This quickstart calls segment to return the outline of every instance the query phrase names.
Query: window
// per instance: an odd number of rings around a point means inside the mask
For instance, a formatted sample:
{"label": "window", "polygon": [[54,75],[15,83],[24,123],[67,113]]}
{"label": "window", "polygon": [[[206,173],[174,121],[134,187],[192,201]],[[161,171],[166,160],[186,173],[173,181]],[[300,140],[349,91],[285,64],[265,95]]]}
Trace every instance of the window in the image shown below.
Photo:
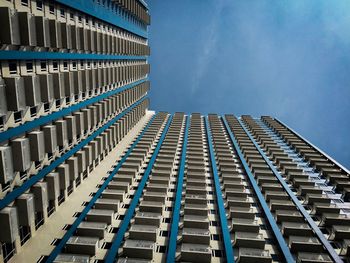
{"label": "window", "polygon": [[17,74],[17,63],[15,62],[9,62],[9,70],[10,74]]}
{"label": "window", "polygon": [[43,7],[43,3],[42,0],[37,0],[36,2],[36,6],[37,10],[40,10],[41,11]]}
{"label": "window", "polygon": [[42,61],[40,64],[40,66],[42,71],[46,71],[47,70],[46,66],[46,62]]}
{"label": "window", "polygon": [[27,72],[33,72],[33,63],[31,62],[27,62],[26,65]]}
{"label": "window", "polygon": [[49,10],[50,14],[55,14],[55,8],[53,4],[50,4],[49,6]]}
{"label": "window", "polygon": [[58,62],[57,61],[53,61],[53,68],[54,70],[58,70]]}

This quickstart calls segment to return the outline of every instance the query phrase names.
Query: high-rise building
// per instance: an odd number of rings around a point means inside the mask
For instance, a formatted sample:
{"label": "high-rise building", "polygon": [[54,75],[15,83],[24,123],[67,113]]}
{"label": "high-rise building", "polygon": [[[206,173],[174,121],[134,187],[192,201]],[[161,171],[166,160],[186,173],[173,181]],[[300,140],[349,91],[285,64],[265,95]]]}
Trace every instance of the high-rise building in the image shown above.
{"label": "high-rise building", "polygon": [[[53,238],[61,238],[66,224],[72,223],[74,211],[79,212],[83,201],[89,201],[89,195],[104,176],[125,145],[133,140],[133,136],[147,119],[149,80],[148,82],[149,65],[146,61],[150,51],[147,38],[147,30],[150,20],[147,5],[141,0],[0,0],[0,214],[0,262],[36,262],[43,255],[49,254],[53,247]],[[101,203],[101,207],[116,206],[113,202],[118,195],[111,189],[102,194],[110,197]],[[94,241],[88,238],[77,243],[91,246]],[[101,229],[101,224],[97,223],[92,228]]]}
{"label": "high-rise building", "polygon": [[0,60],[0,262],[168,262],[304,262],[347,262],[350,257],[350,172],[327,155],[277,119],[266,116],[255,118],[249,116],[189,114],[148,111],[149,74],[147,31],[150,19],[146,3],[141,0],[63,0],[49,1],[27,0],[0,0]]}

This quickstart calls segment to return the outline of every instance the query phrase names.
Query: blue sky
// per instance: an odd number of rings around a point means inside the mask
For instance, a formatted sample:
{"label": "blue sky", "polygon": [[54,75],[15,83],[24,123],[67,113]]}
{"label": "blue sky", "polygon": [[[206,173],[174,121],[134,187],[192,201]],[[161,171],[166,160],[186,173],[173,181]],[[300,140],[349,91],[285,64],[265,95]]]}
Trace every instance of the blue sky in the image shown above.
{"label": "blue sky", "polygon": [[249,114],[255,116],[270,115],[280,119],[350,169],[350,12],[350,1],[346,0],[297,0],[283,1],[239,0],[148,0],[151,16],[150,38],[151,52],[151,109],[173,112],[180,111],[188,112]]}

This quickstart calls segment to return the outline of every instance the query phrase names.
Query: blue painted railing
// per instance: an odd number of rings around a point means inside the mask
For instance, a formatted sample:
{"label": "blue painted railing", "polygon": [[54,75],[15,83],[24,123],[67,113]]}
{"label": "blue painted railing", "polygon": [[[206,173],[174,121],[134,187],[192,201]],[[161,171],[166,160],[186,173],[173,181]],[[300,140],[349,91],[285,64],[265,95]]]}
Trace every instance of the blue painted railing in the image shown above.
{"label": "blue painted railing", "polygon": [[127,159],[135,147],[141,139],[152,123],[155,117],[155,114],[149,121],[147,125],[144,128],[135,141],[131,146],[126,153],[118,163],[117,165],[109,175],[102,185],[95,194],[88,204],[83,210],[78,217],[71,226],[51,253],[45,263],[49,263],[53,262],[58,255],[62,250],[69,239],[73,236],[79,225],[85,218],[103,192],[107,187],[109,183],[113,180],[113,178],[117,173],[123,164]]}
{"label": "blue painted railing", "polygon": [[136,191],[123,220],[109,250],[105,260],[106,263],[110,263],[114,262],[118,252],[118,250],[122,243],[124,238],[125,233],[130,225],[130,221],[134,214],[135,210],[143,191],[154,164],[156,160],[158,154],[166,135],[172,120],[172,114],[168,119],[165,127],[155,149],[150,160],[148,165],[140,182]]}
{"label": "blue painted railing", "polygon": [[220,222],[221,227],[224,246],[225,250],[226,260],[228,262],[235,262],[234,258],[232,242],[231,241],[230,231],[228,227],[225,208],[221,188],[220,181],[217,168],[214,148],[212,144],[212,139],[211,132],[208,119],[206,117],[205,119],[206,131],[208,144],[209,148],[209,152],[211,164],[214,180],[215,188],[215,192],[216,196]]}
{"label": "blue painted railing", "polygon": [[190,121],[190,116],[186,116],[187,119],[185,128],[184,137],[181,156],[179,169],[177,181],[176,193],[174,207],[172,215],[172,220],[170,233],[170,237],[168,243],[169,243],[166,261],[167,263],[171,263],[175,262],[176,251],[177,243],[178,228],[179,226],[180,214],[182,195],[184,176],[185,167],[186,163],[186,157],[188,138],[189,129]]}
{"label": "blue painted railing", "polygon": [[146,60],[148,56],[143,56],[121,55],[100,54],[86,53],[79,53],[57,52],[40,52],[32,51],[10,50],[0,50],[0,60],[44,60],[48,59],[57,60]]}
{"label": "blue painted railing", "polygon": [[350,174],[350,170],[345,167],[330,156],[322,150],[302,136],[294,130],[288,126],[280,120],[275,118],[275,120],[285,127],[286,128],[291,132],[293,133],[307,144],[311,147],[313,148],[323,155],[329,160],[332,162],[341,169],[344,173],[349,174]]}
{"label": "blue painted railing", "polygon": [[9,193],[2,199],[0,201],[0,210],[7,206],[23,193],[28,190],[36,183],[43,178],[62,163],[77,152],[102,133],[112,125],[123,117],[130,112],[148,98],[144,97],[133,104],[123,112],[119,114],[104,125],[78,144],[54,161],[49,165],[45,167],[41,170],[35,175],[31,177],[20,186],[14,189]]}
{"label": "blue painted railing", "polygon": [[31,121],[29,121],[17,127],[11,128],[5,131],[0,133],[0,143],[13,137],[20,135],[33,129],[40,126],[58,119],[90,105],[104,99],[116,94],[120,93],[126,90],[134,87],[148,80],[147,78],[137,81],[114,90],[109,91],[71,106],[52,113],[48,115],[40,117]]}
{"label": "blue painted railing", "polygon": [[131,32],[144,38],[147,38],[147,30],[126,19],[121,15],[119,15],[107,5],[97,4],[97,2],[93,0],[56,0],[56,2],[60,3],[77,10],[97,18],[101,20]]}
{"label": "blue painted railing", "polygon": [[271,228],[273,232],[286,262],[291,263],[295,261],[285,241],[273,216],[257,183],[245,159],[243,154],[233,133],[231,130],[229,125],[224,117],[221,118],[235,150],[236,151],[245,171],[262,209]]}
{"label": "blue painted railing", "polygon": [[260,147],[247,129],[244,125],[241,120],[237,119],[246,134],[253,143],[255,147],[263,158],[274,174],[280,183],[300,212],[320,241],[331,257],[334,262],[339,262],[339,263],[343,262],[337,253],[327,239],[323,234],[309,214],[305,209],[296,196],[291,190],[288,185],[272,163],[265,153]]}

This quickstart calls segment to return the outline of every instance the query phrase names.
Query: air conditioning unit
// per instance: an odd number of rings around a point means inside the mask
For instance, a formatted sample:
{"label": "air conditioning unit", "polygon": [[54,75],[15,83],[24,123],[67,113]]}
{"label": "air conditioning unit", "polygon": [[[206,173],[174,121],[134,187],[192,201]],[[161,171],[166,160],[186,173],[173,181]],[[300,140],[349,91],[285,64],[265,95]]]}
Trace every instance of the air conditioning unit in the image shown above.
{"label": "air conditioning unit", "polygon": [[47,181],[48,192],[48,196],[49,200],[56,200],[60,194],[60,187],[59,174],[58,172],[56,173],[50,173],[45,177],[46,183]]}
{"label": "air conditioning unit", "polygon": [[15,241],[19,234],[18,230],[17,211],[15,207],[4,207],[0,212],[0,223],[2,230],[1,228],[0,235],[0,242],[5,243],[12,243]]}
{"label": "air conditioning unit", "polygon": [[23,194],[16,199],[16,204],[18,216],[18,221],[20,226],[30,226],[35,223],[34,222],[34,195],[32,194]]}
{"label": "air conditioning unit", "polygon": [[56,126],[54,125],[47,125],[42,128],[44,134],[44,138],[45,144],[44,142],[45,147],[45,151],[48,153],[55,153],[57,149],[57,143],[56,130]]}
{"label": "air conditioning unit", "polygon": [[44,159],[45,155],[45,154],[44,133],[41,131],[35,131],[28,133],[28,136],[30,144],[31,160],[34,161],[41,161]]}
{"label": "air conditioning unit", "polygon": [[84,147],[83,150],[85,154],[85,162],[86,166],[87,166],[91,165],[94,159],[93,160],[92,152],[92,148],[94,148],[90,145],[88,145]]}
{"label": "air conditioning unit", "polygon": [[64,89],[64,77],[63,73],[58,73],[58,72],[56,73],[52,73],[53,81],[53,87],[55,99],[59,100],[65,97]]}
{"label": "air conditioning unit", "polygon": [[81,150],[79,151],[74,155],[77,157],[78,164],[77,165],[78,169],[78,173],[83,173],[86,169],[86,162],[85,151]]}
{"label": "air conditioning unit", "polygon": [[76,112],[73,114],[75,118],[76,128],[76,132],[77,136],[81,137],[82,134],[84,134],[84,113],[82,112]]}
{"label": "air conditioning unit", "polygon": [[59,176],[60,190],[64,190],[68,188],[70,182],[69,173],[69,166],[66,164],[60,164],[56,169],[57,173],[58,171]]}
{"label": "air conditioning unit", "polygon": [[91,109],[83,109],[82,111],[84,118],[84,131],[88,131],[91,127],[91,112],[90,114]]}
{"label": "air conditioning unit", "polygon": [[1,184],[5,184],[13,180],[14,176],[14,171],[12,155],[12,150],[10,146],[0,146],[0,182]]}
{"label": "air conditioning unit", "polygon": [[62,147],[66,147],[68,143],[67,128],[67,124],[65,120],[59,120],[55,122],[56,129],[57,135],[57,141],[58,145]]}
{"label": "air conditioning unit", "polygon": [[26,101],[26,105],[31,107],[39,105],[41,101],[40,89],[40,85],[39,78],[37,75],[33,75],[31,76],[25,76],[23,77],[24,81]]}
{"label": "air conditioning unit", "polygon": [[32,192],[34,195],[35,211],[40,212],[42,212],[47,211],[48,203],[48,198],[47,183],[45,182],[39,182],[32,186]]}
{"label": "air conditioning unit", "polygon": [[0,10],[0,24],[2,25],[2,29],[0,35],[0,42],[1,44],[12,45],[20,45],[20,33],[19,26],[18,13],[11,9],[7,7],[1,7]]}
{"label": "air conditioning unit", "polygon": [[9,111],[13,111],[15,112],[23,110],[26,108],[26,100],[25,95],[24,82],[22,77],[13,77],[11,78],[4,78],[5,84],[6,97],[7,103],[7,107]]}
{"label": "air conditioning unit", "polygon": [[78,176],[78,158],[76,157],[70,157],[66,162],[69,168],[69,177],[71,181],[74,181]]}
{"label": "air conditioning unit", "polygon": [[35,22],[36,31],[37,45],[41,47],[49,47],[50,45],[50,37],[49,28],[48,19],[43,17],[44,16],[34,16]]}
{"label": "air conditioning unit", "polygon": [[11,141],[12,150],[14,166],[15,171],[17,171],[24,172],[30,168],[30,163],[31,165],[30,158],[30,150],[29,139],[27,138],[18,138]]}
{"label": "air conditioning unit", "polygon": [[67,116],[63,119],[66,121],[67,125],[67,134],[68,140],[73,141],[77,140],[76,139],[76,128],[75,117],[73,116]]}

